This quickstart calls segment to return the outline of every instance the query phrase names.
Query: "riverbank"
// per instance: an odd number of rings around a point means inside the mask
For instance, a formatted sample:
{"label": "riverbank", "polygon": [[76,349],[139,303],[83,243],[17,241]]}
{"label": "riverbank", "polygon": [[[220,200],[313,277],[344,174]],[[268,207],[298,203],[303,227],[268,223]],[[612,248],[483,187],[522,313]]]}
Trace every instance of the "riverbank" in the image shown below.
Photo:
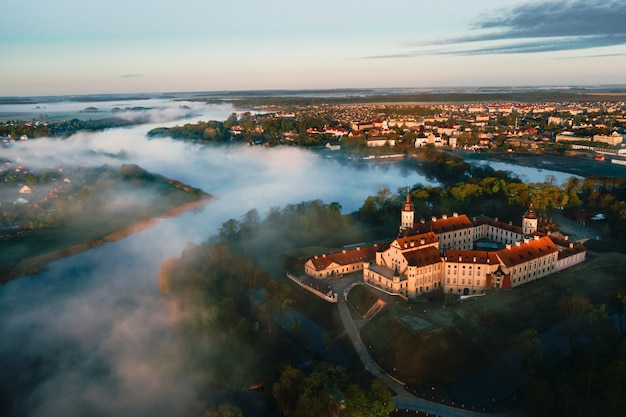
{"label": "riverbank", "polygon": [[486,153],[464,152],[458,152],[467,162],[476,161],[494,161],[530,167],[535,168],[539,171],[546,170],[562,172],[582,177],[600,176],[615,177],[621,177],[626,175],[626,167],[621,165],[611,163],[610,160],[598,161],[583,154],[576,156],[566,156],[549,153],[513,152],[490,152]]}
{"label": "riverbank", "polygon": [[197,200],[185,203],[167,210],[157,216],[133,223],[115,231],[107,234],[100,238],[88,240],[62,248],[49,251],[38,255],[25,257],[6,270],[0,272],[0,284],[4,283],[22,276],[34,274],[45,270],[51,262],[78,254],[84,251],[101,246],[106,243],[117,241],[151,227],[158,223],[158,218],[172,218],[177,217],[187,212],[200,209],[206,206],[214,197],[209,194],[204,194]]}

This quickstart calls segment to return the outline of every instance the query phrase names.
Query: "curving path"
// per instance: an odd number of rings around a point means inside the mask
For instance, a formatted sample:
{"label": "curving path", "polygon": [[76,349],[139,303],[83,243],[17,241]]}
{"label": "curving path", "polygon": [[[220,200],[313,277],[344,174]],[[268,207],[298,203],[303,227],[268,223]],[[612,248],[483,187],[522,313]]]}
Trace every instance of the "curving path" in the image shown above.
{"label": "curving path", "polygon": [[[343,282],[335,281],[334,287],[338,294],[343,294],[338,299],[337,305],[345,329],[356,351],[367,370],[375,376],[386,381],[388,385],[396,394],[394,398],[394,404],[397,410],[406,410],[417,411],[431,414],[442,417],[459,417],[484,416],[486,413],[477,412],[469,410],[457,408],[419,398],[406,391],[403,383],[382,371],[374,361],[362,341],[359,332],[350,312],[350,308],[346,302],[348,292],[355,284],[355,280],[351,279]],[[489,413],[488,416],[503,417],[521,417],[525,414],[520,410],[513,410],[502,413]]]}

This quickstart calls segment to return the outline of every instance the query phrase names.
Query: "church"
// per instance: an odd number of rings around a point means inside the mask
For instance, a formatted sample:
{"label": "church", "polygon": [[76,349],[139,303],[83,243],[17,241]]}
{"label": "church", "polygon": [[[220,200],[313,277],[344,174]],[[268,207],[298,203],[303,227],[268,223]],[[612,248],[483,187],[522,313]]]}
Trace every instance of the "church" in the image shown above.
{"label": "church", "polygon": [[333,254],[326,254],[309,259],[305,265],[305,272],[313,277],[328,278],[362,270],[365,283],[408,300],[436,290],[457,295],[470,295],[483,293],[488,288],[510,289],[539,279],[584,261],[586,256],[586,247],[550,230],[542,230],[537,216],[531,203],[519,226],[485,217],[469,219],[467,215],[455,213],[416,222],[414,218],[414,208],[408,192],[401,210],[401,222],[398,237],[388,244],[362,247]]}

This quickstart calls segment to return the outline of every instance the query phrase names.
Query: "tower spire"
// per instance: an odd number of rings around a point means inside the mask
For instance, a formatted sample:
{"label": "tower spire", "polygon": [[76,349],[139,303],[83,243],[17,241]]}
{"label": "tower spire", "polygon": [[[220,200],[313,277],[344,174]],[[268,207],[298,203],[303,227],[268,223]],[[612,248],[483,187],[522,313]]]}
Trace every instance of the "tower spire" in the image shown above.
{"label": "tower spire", "polygon": [[410,187],[407,187],[407,192],[405,197],[405,201],[402,207],[401,216],[401,223],[399,233],[402,234],[405,230],[410,229],[414,226],[414,206],[411,200],[410,191]]}
{"label": "tower spire", "polygon": [[529,207],[523,217],[522,222],[522,226],[524,235],[530,235],[536,232],[538,228],[538,219],[536,214],[534,210],[533,204],[534,203],[530,202]]}

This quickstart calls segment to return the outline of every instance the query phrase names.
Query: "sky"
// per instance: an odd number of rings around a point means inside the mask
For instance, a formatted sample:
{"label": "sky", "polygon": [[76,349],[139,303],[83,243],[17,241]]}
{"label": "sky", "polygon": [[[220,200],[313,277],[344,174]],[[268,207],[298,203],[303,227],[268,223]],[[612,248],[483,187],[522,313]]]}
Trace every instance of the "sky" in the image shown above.
{"label": "sky", "polygon": [[495,86],[549,86],[626,84],[626,3],[622,0],[455,0],[423,1],[413,0],[362,1],[212,0],[113,0],[94,2],[71,0],[3,0],[0,21],[0,96],[278,89],[407,88]]}

